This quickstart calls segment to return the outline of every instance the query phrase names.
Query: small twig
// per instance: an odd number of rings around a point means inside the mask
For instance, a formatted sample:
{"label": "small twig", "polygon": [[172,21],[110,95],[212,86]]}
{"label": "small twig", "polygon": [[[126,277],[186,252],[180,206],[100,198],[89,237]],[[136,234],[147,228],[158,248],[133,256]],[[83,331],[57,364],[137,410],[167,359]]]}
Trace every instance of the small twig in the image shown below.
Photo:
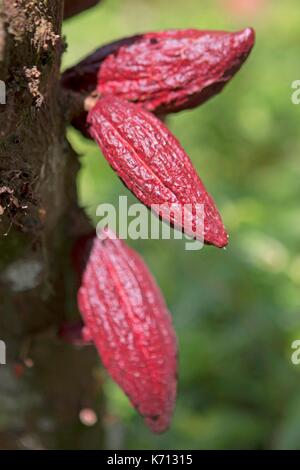
{"label": "small twig", "polygon": [[80,116],[84,112],[89,112],[93,107],[101,95],[94,93],[87,95],[79,93],[69,90],[62,88],[60,95],[61,106],[65,117],[65,121],[68,123],[72,122],[75,118]]}

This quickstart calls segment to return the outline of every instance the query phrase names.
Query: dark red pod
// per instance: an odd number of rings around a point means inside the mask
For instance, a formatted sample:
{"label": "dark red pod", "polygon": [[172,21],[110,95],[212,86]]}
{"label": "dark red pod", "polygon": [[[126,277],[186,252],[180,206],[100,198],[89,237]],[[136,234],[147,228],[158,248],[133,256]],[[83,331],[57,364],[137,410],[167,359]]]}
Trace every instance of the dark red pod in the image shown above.
{"label": "dark red pod", "polygon": [[173,329],[170,315],[155,281],[140,256],[110,232],[104,231],[106,237],[102,240],[95,238],[90,253],[82,278],[82,282],[78,294],[78,303],[84,322],[104,364],[112,377],[129,397],[133,405],[145,419],[146,424],[155,432],[163,432],[169,425],[176,398],[176,386],[177,350],[175,333]]}
{"label": "dark red pod", "polygon": [[140,35],[130,37],[118,40],[101,47],[74,66],[66,70],[62,75],[61,82],[64,87],[83,94],[88,94],[96,90],[97,86],[97,74],[102,63],[110,54],[114,54],[120,47],[132,44],[140,37]]}
{"label": "dark red pod", "polygon": [[98,4],[101,0],[64,0],[64,19],[66,19],[78,14]]}
{"label": "dark red pod", "polygon": [[253,29],[248,28],[239,32],[209,31],[202,31],[193,29],[183,30],[174,30],[147,33],[118,41],[102,47],[75,66],[65,72],[62,79],[64,85],[74,90],[88,93],[96,89],[101,96],[112,95],[118,96],[126,100],[141,103],[148,110],[160,114],[170,113],[197,106],[221,91],[240,68],[248,56],[254,44],[255,36]]}
{"label": "dark red pod", "polygon": [[[225,230],[219,213],[214,203],[197,174],[190,159],[178,141],[161,121],[142,107],[111,96],[100,99],[88,115],[89,130],[92,137],[99,145],[104,155],[112,167],[127,186],[143,204],[152,208],[155,213],[176,227],[182,229],[186,234],[205,242],[223,248],[228,242],[228,236]],[[157,206],[164,206],[173,208],[171,212],[158,210]],[[202,214],[197,211],[200,204],[204,210],[204,222]]]}

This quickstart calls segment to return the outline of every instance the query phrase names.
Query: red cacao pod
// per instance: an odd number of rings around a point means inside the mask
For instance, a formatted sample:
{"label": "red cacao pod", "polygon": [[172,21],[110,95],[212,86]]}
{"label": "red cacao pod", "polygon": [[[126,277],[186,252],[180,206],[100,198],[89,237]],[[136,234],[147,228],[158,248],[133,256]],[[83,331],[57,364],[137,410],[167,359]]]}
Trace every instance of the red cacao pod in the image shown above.
{"label": "red cacao pod", "polygon": [[76,91],[88,93],[96,89],[101,96],[114,95],[130,101],[141,103],[148,110],[160,114],[170,113],[197,106],[221,91],[240,68],[248,56],[254,44],[255,36],[253,29],[248,28],[238,32],[210,31],[204,31],[192,29],[184,30],[172,30],[160,32],[151,32],[114,42],[99,49],[76,65],[65,72],[62,79],[63,85]]}
{"label": "red cacao pod", "polygon": [[[169,204],[175,212],[156,214],[176,227],[181,229],[188,235],[218,247],[224,247],[228,242],[228,238],[216,206],[197,174],[190,159],[175,137],[160,120],[140,106],[125,101],[115,97],[109,96],[100,99],[88,115],[89,131],[91,136],[99,145],[105,157],[118,175],[139,200],[147,206]],[[200,223],[196,209],[199,205],[203,205],[204,213],[204,228],[202,219]],[[189,222],[186,217],[188,204],[191,208]]]}
{"label": "red cacao pod", "polygon": [[64,19],[66,19],[76,15],[96,5],[101,1],[99,0],[64,0]]}
{"label": "red cacao pod", "polygon": [[128,396],[134,406],[145,419],[146,424],[155,432],[163,432],[169,425],[176,398],[176,386],[177,350],[175,333],[173,329],[170,315],[155,281],[140,256],[122,241],[114,237],[111,233],[105,230],[103,239],[94,238],[87,264],[83,273],[81,285],[78,294],[78,303],[84,322],[105,366],[112,377]]}

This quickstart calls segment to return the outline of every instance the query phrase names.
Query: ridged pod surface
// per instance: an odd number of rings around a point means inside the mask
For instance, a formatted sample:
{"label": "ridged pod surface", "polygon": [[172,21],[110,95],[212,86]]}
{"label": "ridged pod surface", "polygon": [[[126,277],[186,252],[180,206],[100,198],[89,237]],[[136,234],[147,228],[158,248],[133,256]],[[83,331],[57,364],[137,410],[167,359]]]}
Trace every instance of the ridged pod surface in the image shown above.
{"label": "ridged pod surface", "polygon": [[[159,119],[139,106],[111,96],[100,99],[88,115],[89,132],[92,137],[99,145],[106,159],[125,184],[142,203],[151,208],[163,219],[195,238],[208,244],[212,244],[218,247],[224,247],[228,242],[228,236],[223,225],[221,218],[213,200],[206,190],[195,170],[190,159],[175,137]],[[171,212],[156,212],[154,205],[162,205],[166,204],[173,208]],[[202,214],[197,211],[200,204],[204,210],[204,222]]]}
{"label": "ridged pod surface", "polygon": [[110,232],[104,230],[102,239],[94,238],[91,245],[90,252],[82,277],[81,286],[78,293],[78,305],[88,332],[98,351],[104,365],[112,377],[128,396],[134,406],[144,418],[146,423],[153,432],[162,432],[168,428],[175,404],[176,391],[177,346],[171,318],[157,284],[140,256]]}
{"label": "ridged pod surface", "polygon": [[148,110],[160,114],[170,113],[197,106],[221,91],[241,67],[247,58],[255,42],[255,33],[250,27],[238,32],[206,31],[190,29],[146,33],[117,41],[102,47],[70,69],[64,73],[62,80],[64,86],[80,92],[90,92],[96,89],[102,96],[114,95],[130,101],[141,103]]}

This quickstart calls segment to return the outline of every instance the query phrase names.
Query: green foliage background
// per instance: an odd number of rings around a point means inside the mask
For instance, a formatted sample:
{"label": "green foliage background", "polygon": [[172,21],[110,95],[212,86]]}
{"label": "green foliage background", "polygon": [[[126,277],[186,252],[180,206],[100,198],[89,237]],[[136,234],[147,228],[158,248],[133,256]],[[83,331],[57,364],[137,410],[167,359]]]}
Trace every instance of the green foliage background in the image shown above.
{"label": "green foliage background", "polygon": [[[249,60],[223,93],[198,109],[170,116],[167,123],[182,143],[218,205],[230,235],[230,243],[226,251],[207,246],[201,251],[185,251],[183,241],[141,241],[129,242],[143,255],[157,279],[173,315],[179,340],[180,362],[178,403],[171,429],[163,435],[154,436],[145,427],[117,386],[108,377],[105,383],[107,402],[107,448],[258,449],[300,449],[300,368],[291,363],[291,341],[300,338],[300,144],[299,137],[300,107],[291,103],[291,82],[300,78],[299,51],[300,39],[299,18],[300,8],[298,0],[272,0],[252,18],[235,14],[224,7],[225,1],[175,0],[105,0],[99,6],[65,23],[64,30],[69,48],[64,57],[64,67],[69,66],[98,46],[120,37],[144,31],[171,28],[188,28],[238,30],[251,24],[257,30],[257,42]],[[78,182],[81,202],[96,223],[95,208],[102,202],[117,203],[119,195],[128,193],[101,155],[97,147],[70,129],[69,136],[71,143],[81,155],[82,168]]]}

